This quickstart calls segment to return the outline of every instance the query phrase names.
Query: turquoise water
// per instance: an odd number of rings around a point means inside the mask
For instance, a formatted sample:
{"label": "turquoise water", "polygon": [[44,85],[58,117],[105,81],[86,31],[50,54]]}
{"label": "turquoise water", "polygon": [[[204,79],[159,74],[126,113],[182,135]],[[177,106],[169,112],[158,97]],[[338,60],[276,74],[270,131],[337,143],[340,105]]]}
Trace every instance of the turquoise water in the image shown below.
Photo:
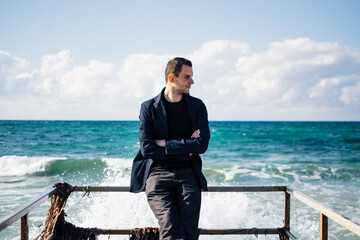
{"label": "turquoise water", "polygon": [[[265,185],[287,185],[305,193],[355,221],[360,222],[360,130],[360,122],[210,122],[211,139],[208,151],[203,156],[203,171],[210,185],[258,186]],[[0,217],[4,216],[50,188],[54,183],[66,181],[73,185],[106,185],[127,186],[129,182],[131,162],[138,149],[137,143],[138,121],[0,121]],[[283,195],[274,193],[220,193],[204,193],[200,227],[206,228],[281,227],[283,219]],[[148,207],[143,194],[118,193],[114,194],[93,193],[90,199],[79,193],[70,197],[67,208],[68,220],[79,226],[90,227],[117,228],[152,226],[158,226]],[[319,229],[319,214],[294,199],[292,199],[291,227],[296,236],[302,239],[318,239]],[[45,218],[48,207],[48,202],[30,215],[31,235],[34,239],[42,230],[41,225]],[[359,239],[359,237],[330,221],[330,239]],[[0,239],[18,239],[18,223],[0,233]],[[273,236],[258,236],[258,239],[279,239]],[[110,239],[127,239],[112,235]],[[219,237],[204,237],[200,239],[219,239]],[[249,236],[241,239],[255,239],[255,236]],[[235,239],[225,236],[220,239]]]}

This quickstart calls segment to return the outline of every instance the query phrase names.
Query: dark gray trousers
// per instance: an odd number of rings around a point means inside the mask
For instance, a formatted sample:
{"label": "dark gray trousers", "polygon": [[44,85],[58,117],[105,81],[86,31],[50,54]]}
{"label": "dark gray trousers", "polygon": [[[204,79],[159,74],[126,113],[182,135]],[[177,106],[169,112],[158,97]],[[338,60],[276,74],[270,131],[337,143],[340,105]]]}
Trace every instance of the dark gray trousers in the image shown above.
{"label": "dark gray trousers", "polygon": [[170,171],[153,171],[149,176],[146,182],[146,193],[148,202],[157,219],[160,226],[160,240],[193,240],[197,239],[198,224],[200,215],[201,197],[201,190],[195,174],[191,168],[185,168],[180,170]]}

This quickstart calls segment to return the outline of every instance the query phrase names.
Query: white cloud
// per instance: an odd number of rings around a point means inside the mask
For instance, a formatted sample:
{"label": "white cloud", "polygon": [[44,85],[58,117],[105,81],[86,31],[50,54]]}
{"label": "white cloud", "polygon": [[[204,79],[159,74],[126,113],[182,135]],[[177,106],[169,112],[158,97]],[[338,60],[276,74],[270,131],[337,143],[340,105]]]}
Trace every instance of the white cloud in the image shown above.
{"label": "white cloud", "polygon": [[42,57],[41,62],[42,64],[40,72],[42,76],[46,77],[49,76],[58,78],[60,77],[72,68],[73,60],[71,57],[71,53],[68,49],[67,51],[63,51],[58,53],[59,54],[46,55]]}
{"label": "white cloud", "polygon": [[167,55],[145,54],[134,54],[127,57],[123,62],[117,74],[117,77],[121,86],[121,94],[125,96],[134,98],[139,99],[149,98],[158,93],[162,89],[165,84],[165,74],[164,72],[166,63],[172,57]]}
{"label": "white cloud", "polygon": [[317,98],[326,96],[330,93],[336,94],[336,91],[335,93],[330,90],[334,89],[337,90],[337,86],[340,84],[341,80],[341,79],[337,77],[333,77],[335,78],[322,79],[318,84],[314,86],[309,89],[310,91],[309,98]]}
{"label": "white cloud", "polygon": [[22,72],[26,70],[30,63],[27,60],[12,56],[7,52],[0,50],[0,93],[5,95],[6,94],[16,94],[16,92],[22,92],[26,87],[28,83],[25,81],[31,74]]}
{"label": "white cloud", "polygon": [[[303,105],[304,107],[316,104],[315,96],[319,97],[323,96],[328,97],[330,96],[324,93],[330,90],[335,94],[326,99],[321,99],[322,103],[331,104],[334,96],[339,103],[340,99],[340,91],[333,91],[333,88],[339,87],[349,83],[346,79],[348,75],[358,74],[359,70],[355,71],[351,68],[344,67],[346,62],[350,62],[359,69],[359,55],[353,53],[346,48],[334,43],[318,43],[306,38],[304,39],[294,39],[270,44],[269,48],[266,52],[246,57],[239,57],[236,67],[236,72],[233,79],[228,88],[233,90],[228,100],[231,101],[238,96],[242,103],[259,105],[262,104],[271,105],[274,109],[283,106],[291,106]],[[330,82],[329,79],[345,80],[341,82]],[[309,98],[308,90],[312,90]],[[243,91],[238,91],[241,87]],[[319,94],[321,88],[322,94]]]}
{"label": "white cloud", "polygon": [[[270,43],[267,51],[251,54],[249,44],[236,40],[219,40],[207,42],[192,53],[182,54],[193,61],[195,84],[192,89],[192,94],[203,99],[208,106],[210,120],[360,120],[360,53],[336,43],[316,42],[308,38],[299,38]],[[119,64],[107,63],[100,60],[90,60],[88,64],[83,66],[75,65],[70,50],[44,56],[41,60],[41,69],[28,70],[29,61],[15,57],[8,53],[0,51],[1,77],[0,97],[1,111],[0,118],[51,119],[137,119],[140,103],[158,93],[165,84],[164,69],[167,62],[173,56],[152,54],[131,54]]]}
{"label": "white cloud", "polygon": [[[343,93],[340,98],[343,101],[347,104],[351,105],[352,104],[356,105],[360,105],[360,76],[357,84],[353,86],[348,86],[343,88],[342,91]],[[357,111],[360,109],[356,108],[353,110]]]}
{"label": "white cloud", "polygon": [[68,51],[63,51],[56,54],[51,54],[43,56],[41,60],[42,65],[39,71],[35,71],[32,87],[36,94],[53,96],[58,94],[59,90],[59,85],[60,79],[63,75],[72,70],[73,59],[71,57],[71,52],[67,50]]}
{"label": "white cloud", "polygon": [[101,96],[106,84],[111,81],[115,74],[115,65],[108,63],[104,63],[100,61],[96,60],[91,60],[87,66],[76,66],[70,71],[61,76],[59,86],[60,94],[61,98],[66,99],[91,98],[96,98]]}

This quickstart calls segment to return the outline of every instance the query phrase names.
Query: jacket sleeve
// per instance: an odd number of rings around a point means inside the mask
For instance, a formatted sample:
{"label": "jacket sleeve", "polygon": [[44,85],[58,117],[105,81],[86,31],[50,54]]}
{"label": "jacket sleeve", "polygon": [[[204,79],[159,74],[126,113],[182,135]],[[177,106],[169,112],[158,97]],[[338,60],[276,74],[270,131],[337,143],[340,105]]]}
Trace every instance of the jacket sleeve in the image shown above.
{"label": "jacket sleeve", "polygon": [[173,155],[190,154],[190,153],[195,154],[202,154],[207,150],[210,138],[210,133],[208,120],[208,116],[205,104],[200,100],[197,104],[197,110],[195,118],[196,118],[195,130],[200,129],[200,138],[195,138],[173,139],[166,139],[166,143],[165,152],[167,154]]}
{"label": "jacket sleeve", "polygon": [[166,148],[158,146],[155,142],[156,137],[155,139],[153,128],[153,121],[151,112],[149,104],[143,103],[141,106],[139,118],[140,121],[139,126],[139,134],[140,150],[142,154],[145,158],[150,158],[154,159],[167,157],[166,156],[165,149]]}

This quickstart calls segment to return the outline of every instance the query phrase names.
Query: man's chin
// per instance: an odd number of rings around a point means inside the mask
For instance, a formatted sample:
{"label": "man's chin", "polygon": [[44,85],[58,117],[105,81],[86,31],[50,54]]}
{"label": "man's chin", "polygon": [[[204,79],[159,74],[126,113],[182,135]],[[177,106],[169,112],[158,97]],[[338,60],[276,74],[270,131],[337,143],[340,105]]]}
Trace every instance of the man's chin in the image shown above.
{"label": "man's chin", "polygon": [[180,91],[180,88],[177,92],[181,94],[189,94],[190,90],[190,88],[185,88],[187,89],[181,89]]}

